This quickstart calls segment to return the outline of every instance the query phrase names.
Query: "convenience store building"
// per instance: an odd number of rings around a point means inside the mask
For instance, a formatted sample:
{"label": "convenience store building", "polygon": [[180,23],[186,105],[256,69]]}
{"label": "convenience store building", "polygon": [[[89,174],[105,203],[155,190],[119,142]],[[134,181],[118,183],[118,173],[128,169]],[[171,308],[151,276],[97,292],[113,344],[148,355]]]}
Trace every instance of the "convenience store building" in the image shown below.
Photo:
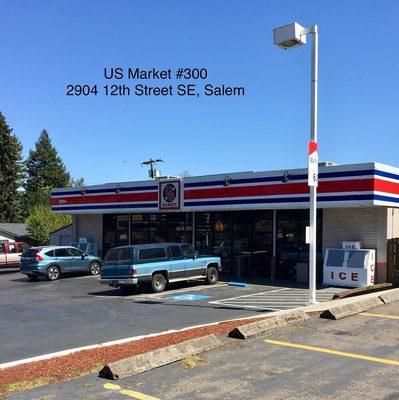
{"label": "convenience store building", "polygon": [[[213,254],[221,257],[224,271],[233,275],[277,279],[298,280],[297,269],[308,262],[308,246],[305,242],[305,231],[309,218],[309,192],[306,169],[293,169],[272,171],[228,173],[173,179],[110,183],[80,188],[59,188],[52,191],[52,209],[54,213],[72,213],[72,242],[83,238],[98,243],[100,256],[104,256],[110,248],[123,245],[167,241],[192,243],[200,254]],[[387,240],[399,237],[399,169],[383,164],[372,162],[368,163],[325,166],[319,168],[317,254],[319,277],[326,248],[340,248],[342,241],[360,241],[363,248],[376,249],[376,282],[391,281],[393,272],[387,267]]]}

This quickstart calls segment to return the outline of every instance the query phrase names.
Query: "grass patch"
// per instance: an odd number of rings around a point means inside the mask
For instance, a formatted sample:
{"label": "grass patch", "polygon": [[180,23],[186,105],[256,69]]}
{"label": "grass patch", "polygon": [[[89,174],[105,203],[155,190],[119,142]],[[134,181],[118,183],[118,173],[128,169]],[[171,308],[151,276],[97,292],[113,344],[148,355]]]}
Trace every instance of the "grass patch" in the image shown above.
{"label": "grass patch", "polygon": [[39,377],[41,378],[37,378],[30,381],[21,381],[12,383],[4,384],[1,385],[0,393],[3,395],[4,394],[9,394],[15,392],[23,391],[33,389],[37,387],[46,385],[56,381],[56,377]]}
{"label": "grass patch", "polygon": [[206,364],[207,362],[205,358],[201,356],[197,355],[193,355],[195,356],[190,356],[181,360],[181,365],[186,369],[190,369],[194,368],[198,366],[202,366]]}

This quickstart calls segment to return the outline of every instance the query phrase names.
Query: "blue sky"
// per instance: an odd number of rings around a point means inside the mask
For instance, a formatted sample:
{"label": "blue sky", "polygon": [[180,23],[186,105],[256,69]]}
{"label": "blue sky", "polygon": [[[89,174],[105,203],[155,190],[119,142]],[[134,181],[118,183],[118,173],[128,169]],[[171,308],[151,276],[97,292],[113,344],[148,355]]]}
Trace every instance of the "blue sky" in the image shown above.
{"label": "blue sky", "polygon": [[[304,1],[146,1],[130,0],[42,1],[0,0],[1,15],[0,110],[24,145],[24,155],[33,145],[44,127],[48,130],[62,158],[73,176],[83,176],[88,184],[116,181],[146,179],[146,172],[138,163],[149,157],[161,157],[168,162],[162,166],[162,173],[174,175],[186,170],[195,175],[234,171],[284,169],[305,166],[309,132],[310,70],[310,45],[285,52],[272,45],[272,28],[294,21],[306,26],[318,23],[320,32],[319,95],[319,137],[320,159],[343,163],[377,161],[399,166],[397,139],[399,135],[399,76],[398,25],[399,2],[395,0]],[[102,68],[119,66],[149,68],[205,67],[209,70],[206,83],[245,86],[246,93],[244,97],[200,98],[177,97],[155,98],[123,97],[66,97],[65,92],[67,83],[104,84]]]}

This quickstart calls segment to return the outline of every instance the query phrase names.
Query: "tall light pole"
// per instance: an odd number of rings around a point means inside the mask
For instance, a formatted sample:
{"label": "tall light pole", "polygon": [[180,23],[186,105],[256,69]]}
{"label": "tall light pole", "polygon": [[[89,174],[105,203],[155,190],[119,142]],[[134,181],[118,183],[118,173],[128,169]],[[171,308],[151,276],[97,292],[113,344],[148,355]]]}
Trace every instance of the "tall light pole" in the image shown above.
{"label": "tall light pole", "polygon": [[285,50],[306,44],[306,35],[312,35],[311,68],[311,110],[310,139],[308,149],[308,184],[310,188],[310,219],[309,256],[309,304],[316,304],[316,264],[317,212],[317,196],[318,174],[318,157],[317,134],[318,93],[318,26],[314,24],[311,28],[307,29],[296,23],[292,23],[273,30],[273,41],[275,45]]}

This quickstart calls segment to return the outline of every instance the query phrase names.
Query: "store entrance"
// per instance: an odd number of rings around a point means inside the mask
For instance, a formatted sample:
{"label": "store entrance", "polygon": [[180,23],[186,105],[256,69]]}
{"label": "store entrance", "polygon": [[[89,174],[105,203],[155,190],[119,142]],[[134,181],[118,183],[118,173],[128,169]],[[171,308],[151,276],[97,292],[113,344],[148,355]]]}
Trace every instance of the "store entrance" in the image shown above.
{"label": "store entrance", "polygon": [[[309,210],[277,210],[276,233],[276,279],[302,282],[306,282],[308,277],[309,246],[306,242],[306,228],[309,224]],[[322,250],[321,245],[322,231],[322,210],[318,210],[317,217],[317,263],[321,264],[321,254]]]}
{"label": "store entrance", "polygon": [[249,277],[270,278],[271,274],[271,266],[273,250],[273,234],[272,223],[273,217],[271,211],[236,211],[232,212],[195,213],[195,245],[198,252],[202,255],[215,255],[220,257],[222,261],[223,273],[232,275],[238,277]]}

